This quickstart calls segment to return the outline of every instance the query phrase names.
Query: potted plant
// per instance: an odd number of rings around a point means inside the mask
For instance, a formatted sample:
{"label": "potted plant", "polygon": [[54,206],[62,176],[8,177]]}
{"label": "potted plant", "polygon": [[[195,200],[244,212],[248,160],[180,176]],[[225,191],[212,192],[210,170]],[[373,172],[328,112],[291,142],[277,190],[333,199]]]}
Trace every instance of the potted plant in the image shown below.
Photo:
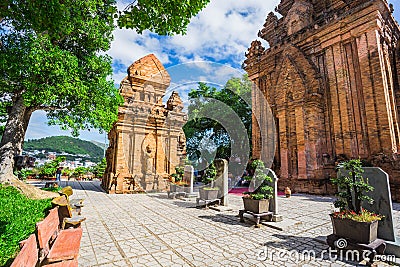
{"label": "potted plant", "polygon": [[248,176],[244,178],[247,180],[251,180],[251,181],[256,189],[251,192],[244,192],[243,200],[244,204],[244,208],[246,211],[250,211],[256,214],[264,213],[269,211],[269,200],[273,195],[273,189],[271,186],[273,179],[266,174],[266,169],[264,163],[260,160],[254,160],[250,165],[253,176]]}
{"label": "potted plant", "polygon": [[219,188],[214,185],[215,180],[217,172],[214,163],[213,164],[212,162],[206,170],[202,178],[203,182],[206,186],[203,187],[199,189],[199,195],[200,199],[205,200],[213,200],[218,198],[218,196]]}
{"label": "potted plant", "polygon": [[170,192],[187,192],[187,194],[190,190],[190,188],[187,182],[183,181],[184,173],[184,167],[180,167],[178,166],[176,167],[175,168],[175,173],[170,175],[170,182],[171,180],[170,187]]}
{"label": "potted plant", "polygon": [[[335,208],[340,209],[330,214],[333,227],[333,231],[336,236],[350,239],[358,243],[368,244],[377,239],[378,221],[384,217],[362,208],[362,203],[365,202],[372,203],[374,200],[365,194],[375,189],[368,184],[368,178],[364,179],[362,175],[363,171],[362,166],[362,162],[358,159],[354,159],[338,164],[339,174],[337,178],[331,178],[332,183],[338,186],[338,193],[336,194],[338,198],[334,203]],[[344,171],[344,175],[342,175],[342,170]]]}

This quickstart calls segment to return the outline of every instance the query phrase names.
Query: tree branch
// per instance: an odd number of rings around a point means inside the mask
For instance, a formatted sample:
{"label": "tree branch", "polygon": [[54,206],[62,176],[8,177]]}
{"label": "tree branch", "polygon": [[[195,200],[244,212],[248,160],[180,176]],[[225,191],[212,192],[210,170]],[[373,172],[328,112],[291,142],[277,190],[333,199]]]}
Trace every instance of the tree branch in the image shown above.
{"label": "tree branch", "polygon": [[64,109],[59,107],[59,106],[38,106],[33,109],[35,110],[40,110],[49,111],[53,111],[61,109]]}
{"label": "tree branch", "polygon": [[134,1],[125,7],[123,11],[126,11],[131,8],[136,4],[137,0]]}

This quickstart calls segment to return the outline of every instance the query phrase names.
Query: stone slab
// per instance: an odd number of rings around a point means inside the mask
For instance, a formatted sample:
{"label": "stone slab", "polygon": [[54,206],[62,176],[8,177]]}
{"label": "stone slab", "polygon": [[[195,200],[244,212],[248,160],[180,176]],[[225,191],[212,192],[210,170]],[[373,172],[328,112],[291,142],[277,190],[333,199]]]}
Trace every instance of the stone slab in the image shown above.
{"label": "stone slab", "polygon": [[187,182],[190,186],[190,192],[192,195],[193,191],[194,175],[194,170],[193,166],[189,165],[185,165],[184,168],[184,175],[183,180]]}

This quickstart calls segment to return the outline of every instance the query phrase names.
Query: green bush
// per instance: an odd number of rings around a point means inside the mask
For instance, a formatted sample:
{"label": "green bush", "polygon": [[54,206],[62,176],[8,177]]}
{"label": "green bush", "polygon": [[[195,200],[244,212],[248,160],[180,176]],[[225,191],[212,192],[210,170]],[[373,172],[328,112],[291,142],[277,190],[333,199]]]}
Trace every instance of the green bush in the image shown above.
{"label": "green bush", "polygon": [[29,199],[23,195],[15,188],[10,186],[6,187],[0,185],[0,262],[0,266],[7,266],[11,264],[12,260],[17,254],[19,250],[19,242],[27,238],[31,234],[35,232],[35,223],[44,218],[47,212],[51,207],[51,199],[43,200],[35,200]]}
{"label": "green bush", "polygon": [[[346,210],[353,211],[357,214],[360,214],[362,210],[362,202],[364,201],[373,204],[373,199],[365,194],[374,190],[374,189],[368,182],[368,178],[364,179],[362,175],[364,171],[362,168],[362,164],[361,160],[357,159],[353,159],[338,164],[337,167],[339,173],[338,177],[332,178],[331,181],[333,184],[338,186],[338,190],[337,194],[338,198],[334,203],[335,207],[340,209],[342,211]],[[342,169],[348,172],[347,175],[343,175],[340,171]]]}
{"label": "green bush", "polygon": [[254,199],[256,200],[269,199],[273,197],[273,187],[271,187],[273,181],[272,177],[271,177],[266,174],[267,170],[265,166],[263,161],[259,160],[254,160],[251,164],[251,169],[254,174],[253,176],[248,176],[244,178],[254,183],[258,187],[252,192],[244,192],[245,197]]}
{"label": "green bush", "polygon": [[174,178],[174,182],[177,183],[183,181],[184,173],[184,167],[176,166],[175,169],[175,173],[170,175],[170,176]]}
{"label": "green bush", "polygon": [[[212,162],[205,171],[205,172],[202,178],[204,184],[212,184],[215,179],[216,179],[216,175],[217,173],[216,168],[214,164],[214,162]],[[211,187],[213,187],[212,185]]]}

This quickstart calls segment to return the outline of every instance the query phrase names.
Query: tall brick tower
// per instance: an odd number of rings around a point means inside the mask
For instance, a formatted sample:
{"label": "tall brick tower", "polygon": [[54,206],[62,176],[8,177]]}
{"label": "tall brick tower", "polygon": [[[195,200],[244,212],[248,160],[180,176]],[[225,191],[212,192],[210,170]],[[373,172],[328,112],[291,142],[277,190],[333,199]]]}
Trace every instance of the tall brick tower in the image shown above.
{"label": "tall brick tower", "polygon": [[[334,164],[343,159],[360,158],[374,166],[378,166],[389,173],[393,197],[400,201],[400,158],[398,149],[400,144],[399,117],[400,93],[400,31],[399,26],[392,16],[392,9],[385,0],[282,0],[275,10],[283,16],[279,18],[273,13],[268,14],[264,27],[257,35],[269,43],[270,48],[266,49],[262,46],[260,41],[253,41],[248,51],[244,66],[250,78],[261,90],[271,107],[277,130],[277,144],[273,168],[280,174],[280,187],[289,186],[300,192],[326,193],[329,189],[329,179],[334,173]],[[253,156],[262,158],[264,148],[261,144],[266,132],[263,128],[265,118],[264,109],[257,104],[257,93],[253,98]]]}
{"label": "tall brick tower", "polygon": [[163,99],[170,84],[170,76],[162,64],[153,53],[134,62],[127,70],[127,76],[121,81],[120,92],[124,99],[124,104],[118,108],[118,120],[114,125],[108,135],[110,143],[106,153],[107,165],[101,186],[109,193],[131,193],[138,189],[148,191],[165,191],[168,186],[167,179],[169,175],[175,172],[175,167],[181,164],[185,157],[186,149],[186,140],[182,128],[187,119],[187,115],[183,111],[184,105],[177,92],[173,92],[164,106]]}

